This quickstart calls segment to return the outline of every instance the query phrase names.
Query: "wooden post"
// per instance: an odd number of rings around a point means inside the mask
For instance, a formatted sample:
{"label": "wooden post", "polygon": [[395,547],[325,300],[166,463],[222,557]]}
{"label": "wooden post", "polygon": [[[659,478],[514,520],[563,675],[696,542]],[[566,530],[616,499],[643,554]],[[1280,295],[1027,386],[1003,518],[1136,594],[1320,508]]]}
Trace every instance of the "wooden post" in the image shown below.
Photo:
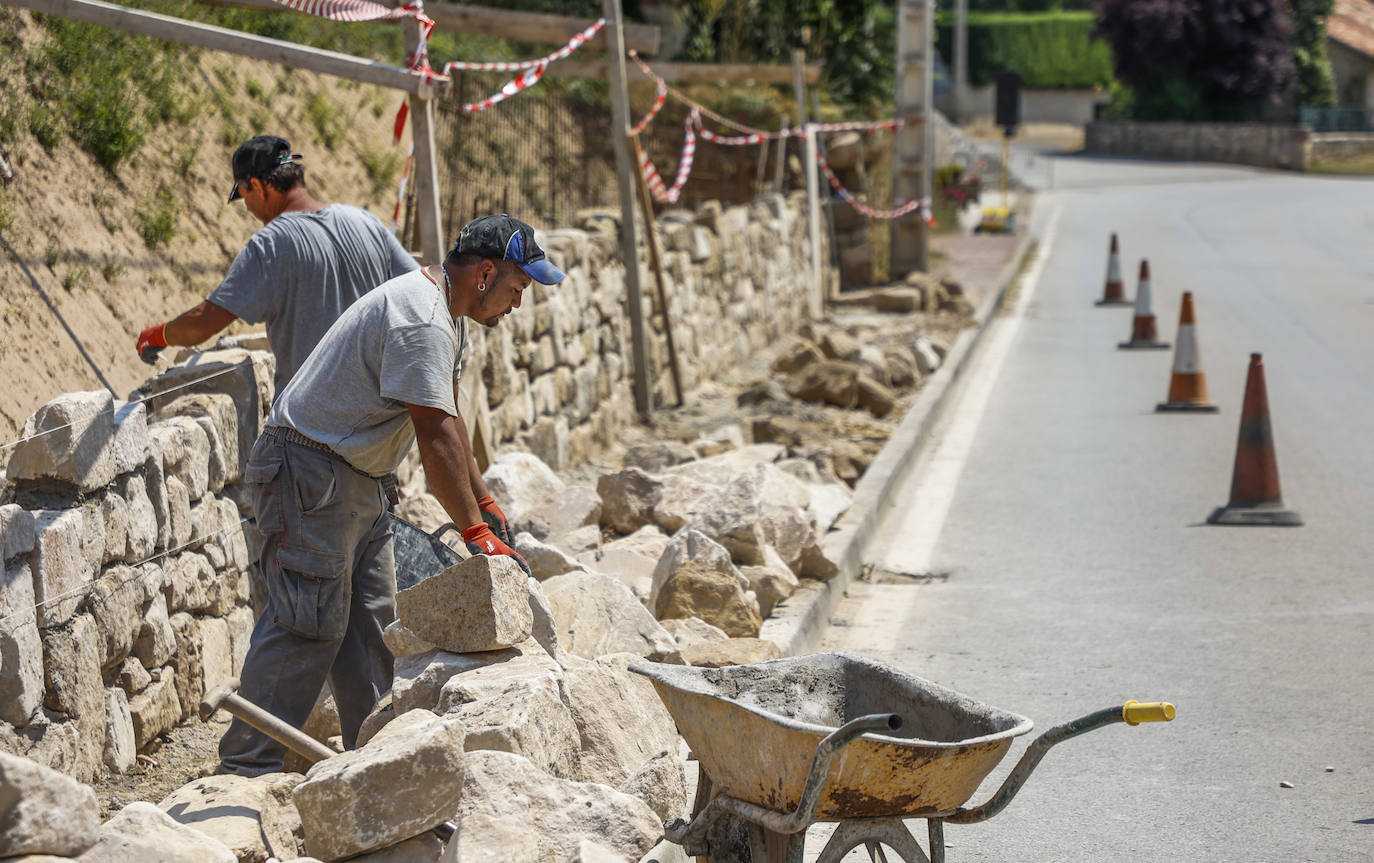
{"label": "wooden post", "polygon": [[[428,93],[414,94],[408,97],[414,145],[414,159],[413,163],[416,209],[422,263],[437,264],[443,260],[445,246],[439,198],[438,154],[434,135],[436,114],[432,90]],[[413,53],[421,47],[419,24],[414,19],[405,22],[404,28],[406,52]]]}
{"label": "wooden post", "polygon": [[[932,185],[930,163],[934,124],[928,122],[933,94],[931,70],[933,17],[934,0],[897,0],[897,68],[895,104],[897,118],[917,120],[899,128],[894,135],[893,184],[892,199],[894,203],[926,198]],[[895,281],[914,271],[926,271],[928,267],[928,231],[922,213],[918,210],[891,222],[890,278]]]}
{"label": "wooden post", "polygon": [[957,124],[967,123],[968,103],[967,13],[968,0],[955,0],[956,8],[956,17],[954,35],[953,103],[954,109],[952,120]]}
{"label": "wooden post", "polygon": [[798,126],[805,126],[807,122],[806,93],[804,75],[805,53],[803,49],[794,49],[793,54],[793,80],[794,92],[797,108]]}
{"label": "wooden post", "polygon": [[684,406],[684,393],[679,360],[672,328],[673,321],[670,310],[661,253],[655,229],[655,221],[650,191],[641,173],[636,172],[638,197],[645,224],[646,244],[648,248],[651,265],[655,274],[660,310],[670,362],[670,369],[676,397],[676,407]]}
{"label": "wooden post", "polygon": [[821,250],[819,186],[816,139],[817,132],[813,123],[805,123],[804,171],[806,178],[808,225],[809,240],[811,249],[810,311],[813,320],[822,317],[823,307],[822,254]]}
{"label": "wooden post", "polygon": [[621,212],[620,242],[625,270],[627,311],[630,319],[632,362],[634,373],[633,387],[637,411],[646,421],[652,412],[652,390],[650,386],[639,269],[633,178],[632,172],[639,169],[633,163],[628,144],[629,124],[628,94],[626,87],[621,7],[620,0],[603,0],[603,14],[607,21],[606,32],[612,107],[612,141],[615,152]]}
{"label": "wooden post", "polygon": [[[776,158],[774,169],[774,193],[781,194],[783,190],[784,175],[786,158],[787,139],[780,136],[777,141]],[[784,114],[779,120],[779,131],[787,128],[788,118]]]}

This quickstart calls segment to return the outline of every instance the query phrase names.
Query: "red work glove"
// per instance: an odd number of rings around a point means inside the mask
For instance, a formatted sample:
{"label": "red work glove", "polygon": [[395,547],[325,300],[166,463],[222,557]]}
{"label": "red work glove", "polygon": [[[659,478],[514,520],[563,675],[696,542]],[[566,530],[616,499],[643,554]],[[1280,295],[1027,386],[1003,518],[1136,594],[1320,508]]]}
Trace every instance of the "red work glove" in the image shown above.
{"label": "red work glove", "polygon": [[531,575],[531,570],[521,556],[493,533],[491,529],[484,521],[468,527],[461,531],[461,535],[470,553],[492,556],[510,556],[527,575]]}
{"label": "red work glove", "polygon": [[477,500],[478,507],[481,511],[484,523],[488,525],[496,536],[508,545],[512,540],[507,518],[494,500],[493,496],[489,494]]}
{"label": "red work glove", "polygon": [[154,364],[161,350],[168,346],[165,336],[165,329],[166,323],[159,323],[144,329],[140,334],[137,341],[136,348],[141,360],[150,365]]}

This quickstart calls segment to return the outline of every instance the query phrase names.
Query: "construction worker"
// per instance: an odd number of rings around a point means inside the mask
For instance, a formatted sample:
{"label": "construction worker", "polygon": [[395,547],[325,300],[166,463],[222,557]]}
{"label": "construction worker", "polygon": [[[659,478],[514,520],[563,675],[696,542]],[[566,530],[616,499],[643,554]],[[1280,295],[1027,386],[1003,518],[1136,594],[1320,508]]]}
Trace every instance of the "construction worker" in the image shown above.
{"label": "construction worker", "polygon": [[251,323],[265,322],[268,340],[276,359],[275,390],[279,395],[332,323],[359,297],[384,281],[418,268],[418,264],[374,215],[357,207],[319,202],[306,189],[304,167],[285,139],[264,134],[241,144],[231,158],[233,183],[228,201],[243,200],[248,211],[264,224],[238,254],[223,280],[205,301],[168,322],[155,324],[141,331],[136,344],[140,358],[152,365],[161,349],[170,345],[193,346],[206,341],[238,318]]}
{"label": "construction worker", "polygon": [[[491,327],[517,308],[531,279],[553,285],[565,278],[540,249],[529,226],[506,215],[480,217],[464,227],[444,263],[394,278],[365,295],[341,315],[275,402],[247,464],[245,478],[252,486],[268,601],[254,628],[241,676],[241,695],[298,728],[305,722],[326,679],[337,703],[345,747],[353,748],[362,722],[392,683],[392,660],[381,631],[395,618],[395,567],[382,484],[416,440],[429,484],[473,553],[510,556],[529,572],[510,542],[507,520],[486,489],[470,449],[470,438],[458,408],[458,381],[464,369],[469,320]],[[283,746],[236,719],[220,743],[221,771],[251,776],[282,769]]]}

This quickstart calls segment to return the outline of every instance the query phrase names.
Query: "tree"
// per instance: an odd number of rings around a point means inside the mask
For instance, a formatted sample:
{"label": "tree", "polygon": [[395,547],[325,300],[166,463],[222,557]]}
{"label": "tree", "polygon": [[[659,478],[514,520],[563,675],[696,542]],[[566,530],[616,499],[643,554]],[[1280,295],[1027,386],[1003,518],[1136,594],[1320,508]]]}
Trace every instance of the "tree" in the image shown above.
{"label": "tree", "polygon": [[1290,13],[1295,29],[1294,57],[1297,69],[1300,104],[1312,106],[1332,106],[1336,103],[1333,75],[1326,52],[1326,21],[1334,6],[1334,0],[1290,0]]}
{"label": "tree", "polygon": [[1296,82],[1296,71],[1291,44],[1295,32],[1282,0],[1097,0],[1097,24],[1093,33],[1111,44],[1117,78],[1131,88],[1133,117],[1140,119],[1216,120],[1253,118],[1265,104],[1277,104]]}

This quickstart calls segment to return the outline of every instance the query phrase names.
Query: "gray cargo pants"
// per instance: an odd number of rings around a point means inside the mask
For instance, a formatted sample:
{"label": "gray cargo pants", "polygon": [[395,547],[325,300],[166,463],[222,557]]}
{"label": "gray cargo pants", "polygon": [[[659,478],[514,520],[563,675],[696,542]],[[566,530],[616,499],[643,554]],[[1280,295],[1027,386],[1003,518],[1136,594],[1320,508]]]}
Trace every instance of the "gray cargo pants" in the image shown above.
{"label": "gray cargo pants", "polygon": [[[389,510],[382,481],[358,472],[334,454],[287,440],[283,430],[269,427],[257,440],[245,470],[245,480],[253,485],[255,518],[262,536],[260,558],[268,596],[265,609],[256,622],[241,675],[240,695],[297,728],[305,723],[327,679],[337,702],[345,747],[354,748],[360,725],[392,683],[393,659],[382,639],[382,631],[395,617],[395,568],[391,537],[383,515]],[[236,718],[220,742],[221,772],[252,776],[282,770],[285,747]]]}

